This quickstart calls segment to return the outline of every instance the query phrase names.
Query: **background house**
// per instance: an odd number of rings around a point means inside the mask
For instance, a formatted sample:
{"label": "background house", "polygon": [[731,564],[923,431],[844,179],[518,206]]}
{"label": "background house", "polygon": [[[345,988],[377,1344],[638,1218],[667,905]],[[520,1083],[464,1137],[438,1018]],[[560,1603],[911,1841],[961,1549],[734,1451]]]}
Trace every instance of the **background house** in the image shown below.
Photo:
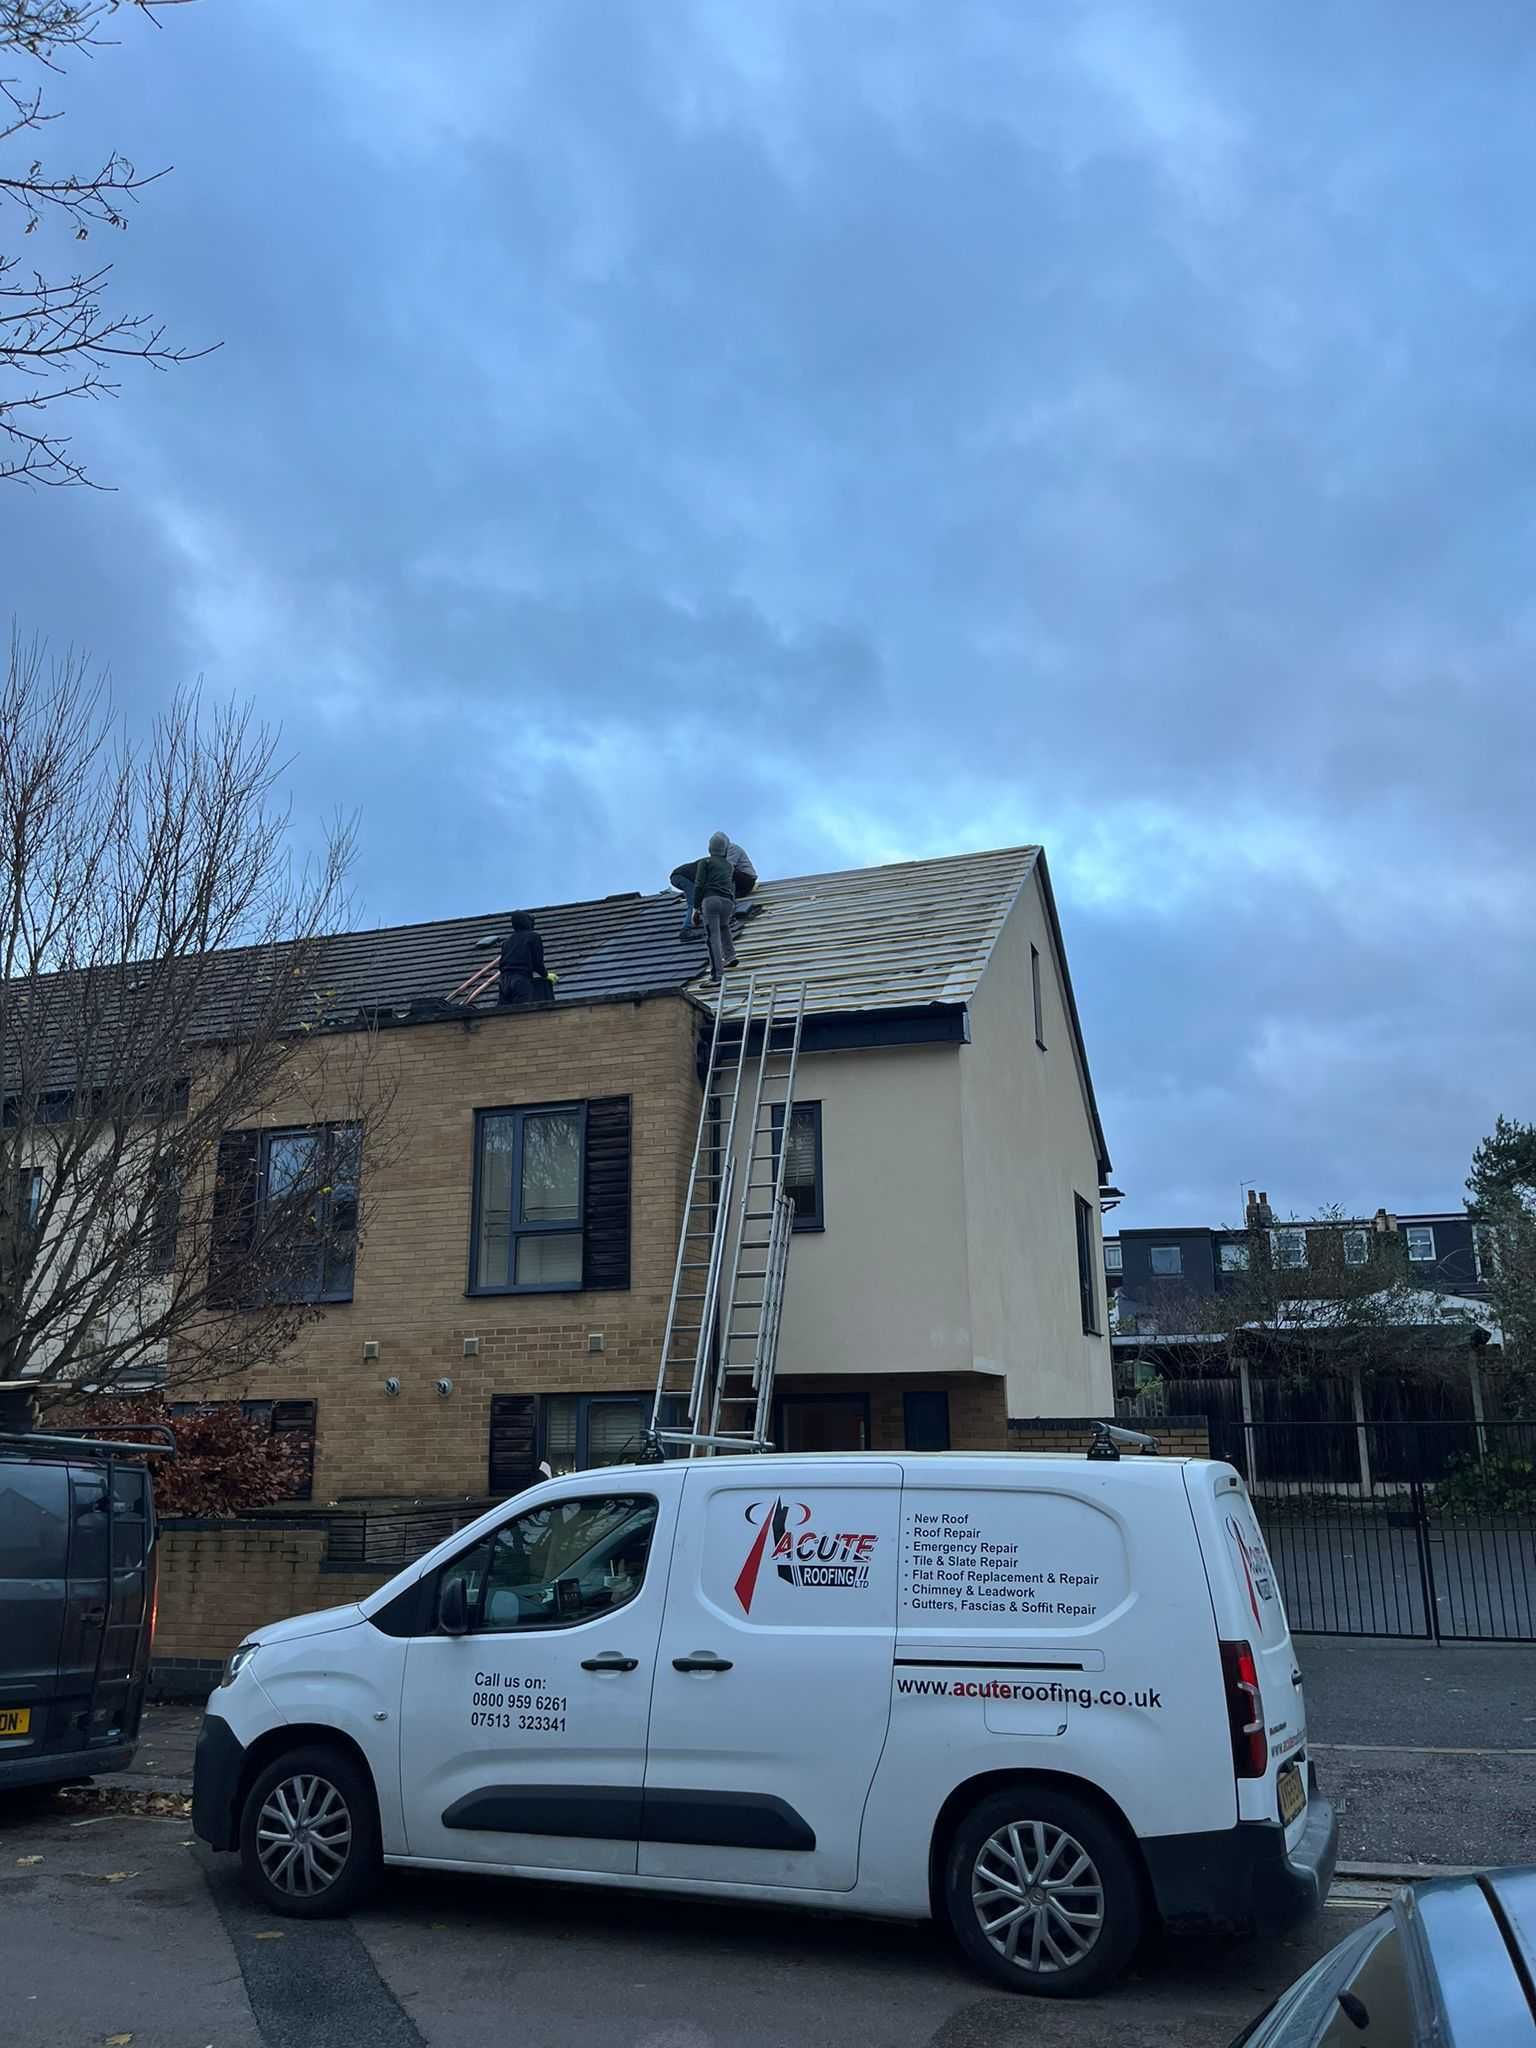
{"label": "background house", "polygon": [[[678,898],[664,893],[538,910],[557,999],[517,1010],[445,1004],[506,930],[506,915],[351,935],[335,943],[323,974],[334,1001],[320,1032],[389,1031],[389,1071],[405,1139],[376,1170],[339,1124],[271,1122],[225,1139],[227,1181],[260,1204],[287,1175],[308,1174],[317,1191],[314,1253],[296,1279],[325,1310],[278,1359],[240,1382],[242,1399],[313,1404],[317,1498],[477,1493],[525,1484],[541,1457],[558,1469],[632,1456],[648,1417],[701,1091],[701,1034],[712,1022],[700,948],[678,942]],[[775,1440],[794,1448],[1003,1446],[1009,1418],[1109,1413],[1111,1377],[1099,1226],[1099,1188],[1109,1170],[1047,871],[1037,847],[762,884],[738,943],[742,975],[806,984],[806,1019],[787,1174],[798,1208],[780,1353]]]}

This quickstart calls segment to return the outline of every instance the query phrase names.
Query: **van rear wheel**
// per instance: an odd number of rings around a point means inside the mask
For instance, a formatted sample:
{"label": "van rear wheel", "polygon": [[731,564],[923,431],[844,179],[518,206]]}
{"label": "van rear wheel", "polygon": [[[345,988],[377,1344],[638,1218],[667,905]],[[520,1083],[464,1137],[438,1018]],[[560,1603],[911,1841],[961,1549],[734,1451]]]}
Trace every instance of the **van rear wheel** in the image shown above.
{"label": "van rear wheel", "polygon": [[240,1850],[246,1883],[268,1909],[288,1917],[319,1918],[345,1914],[362,1901],[375,1882],[381,1865],[377,1812],[372,1785],[365,1771],[344,1750],[324,1745],[308,1745],[280,1754],[253,1781],[241,1811]]}
{"label": "van rear wheel", "polygon": [[1122,1975],[1137,1947],[1143,1920],[1141,1890],[1133,1858],[1118,1829],[1089,1802],[1056,1787],[1022,1784],[982,1800],[957,1828],[945,1865],[945,1902],[951,1926],[966,1955],[994,1981],[1013,1991],[1068,1998],[1099,1990]]}

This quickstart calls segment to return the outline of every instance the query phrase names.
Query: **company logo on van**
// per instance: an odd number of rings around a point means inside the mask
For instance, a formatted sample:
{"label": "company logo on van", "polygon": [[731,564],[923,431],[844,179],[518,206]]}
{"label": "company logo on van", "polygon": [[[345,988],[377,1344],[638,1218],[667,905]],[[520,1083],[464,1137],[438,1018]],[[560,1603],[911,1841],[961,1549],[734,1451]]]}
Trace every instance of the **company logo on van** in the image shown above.
{"label": "company logo on van", "polygon": [[1256,1536],[1250,1541],[1236,1517],[1228,1515],[1227,1525],[1235,1545],[1244,1576],[1251,1608],[1256,1622],[1262,1627],[1262,1616],[1258,1602],[1261,1598],[1266,1604],[1276,1597],[1268,1558]]}
{"label": "company logo on van", "polygon": [[750,1503],[744,1511],[746,1522],[756,1531],[734,1588],[744,1613],[750,1612],[765,1556],[782,1581],[798,1587],[866,1588],[877,1537],[871,1533],[818,1531],[814,1528],[812,1506],[802,1501],[786,1502],[781,1498]]}

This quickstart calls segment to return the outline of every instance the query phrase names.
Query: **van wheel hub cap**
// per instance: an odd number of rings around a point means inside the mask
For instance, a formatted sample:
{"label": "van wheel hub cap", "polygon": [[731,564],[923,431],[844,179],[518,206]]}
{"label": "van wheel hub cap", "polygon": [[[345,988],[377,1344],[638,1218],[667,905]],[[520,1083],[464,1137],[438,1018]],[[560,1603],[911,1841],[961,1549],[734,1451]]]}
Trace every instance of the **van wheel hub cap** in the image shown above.
{"label": "van wheel hub cap", "polygon": [[275,1889],[294,1896],[311,1897],[327,1889],[344,1869],[352,1840],[352,1827],[346,1803],[338,1789],[320,1775],[302,1774],[280,1782],[268,1795],[259,1813],[256,1833],[258,1860],[265,1876]]}
{"label": "van wheel hub cap", "polygon": [[1070,1834],[1048,1823],[1026,1820],[1004,1827],[990,1836],[976,1857],[972,1872],[972,1902],[980,1927],[994,1949],[1021,1970],[1041,1975],[1059,1973],[1079,1963],[1096,1943],[1104,1927],[1103,1881],[1086,1849]]}

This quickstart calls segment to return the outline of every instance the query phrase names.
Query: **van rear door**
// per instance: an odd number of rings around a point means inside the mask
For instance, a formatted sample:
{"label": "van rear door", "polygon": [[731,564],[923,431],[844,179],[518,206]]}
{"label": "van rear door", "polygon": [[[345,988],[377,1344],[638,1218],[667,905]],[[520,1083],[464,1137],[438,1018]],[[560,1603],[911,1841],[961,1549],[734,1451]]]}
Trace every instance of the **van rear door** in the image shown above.
{"label": "van rear door", "polygon": [[0,1765],[29,1759],[59,1745],[52,1724],[67,1581],[70,1520],[69,1474],[67,1466],[0,1457]]}
{"label": "van rear door", "polygon": [[[1302,1685],[1279,1584],[1245,1485],[1233,1467],[1213,1460],[1185,1464],[1185,1482],[1198,1532],[1219,1633],[1224,1645],[1224,1678],[1233,1710],[1239,1816],[1244,1820],[1285,1821],[1288,1847],[1300,1835],[1304,1821],[1307,1729]],[[1257,1738],[1262,1733],[1262,1770]],[[1247,1688],[1257,1686],[1257,1700]]]}

